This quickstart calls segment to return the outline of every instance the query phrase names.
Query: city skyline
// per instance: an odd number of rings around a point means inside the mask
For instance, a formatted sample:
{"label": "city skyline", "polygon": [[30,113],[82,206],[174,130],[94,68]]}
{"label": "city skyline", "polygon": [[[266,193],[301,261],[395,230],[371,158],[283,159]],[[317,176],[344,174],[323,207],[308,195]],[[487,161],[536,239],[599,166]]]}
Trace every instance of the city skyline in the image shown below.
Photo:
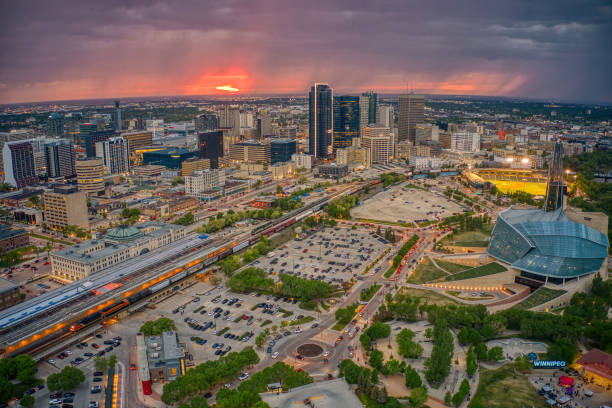
{"label": "city skyline", "polygon": [[606,39],[612,35],[612,7],[606,1],[590,1],[578,7],[570,3],[553,2],[498,4],[481,7],[475,2],[460,5],[442,1],[425,5],[391,1],[372,4],[364,2],[325,2],[315,6],[268,1],[252,3],[238,1],[218,3],[184,2],[170,7],[165,4],[135,1],[130,3],[54,2],[25,1],[21,4],[1,4],[0,55],[0,99],[5,103],[155,96],[291,94],[306,94],[313,82],[327,82],[338,93],[358,93],[373,89],[380,94],[400,94],[411,90],[427,94],[503,96],[601,102],[610,102],[612,81],[606,71],[612,58]]}

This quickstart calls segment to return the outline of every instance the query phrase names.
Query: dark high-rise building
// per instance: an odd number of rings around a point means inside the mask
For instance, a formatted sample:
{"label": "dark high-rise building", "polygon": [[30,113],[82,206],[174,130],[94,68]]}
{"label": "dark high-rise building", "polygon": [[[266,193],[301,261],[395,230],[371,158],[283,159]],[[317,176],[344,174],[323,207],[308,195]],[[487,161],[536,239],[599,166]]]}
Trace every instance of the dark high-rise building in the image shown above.
{"label": "dark high-rise building", "polygon": [[291,161],[291,156],[297,153],[297,144],[296,140],[279,138],[277,139],[271,139],[270,144],[270,160],[271,164],[283,162],[287,162]]}
{"label": "dark high-rise building", "polygon": [[416,125],[424,122],[424,94],[410,94],[399,95],[398,131],[398,141],[400,142],[408,140],[414,144],[416,139]]}
{"label": "dark high-rise building", "polygon": [[47,135],[52,136],[63,137],[64,127],[64,120],[61,115],[57,113],[52,113],[49,117],[47,124]]}
{"label": "dark high-rise building", "polygon": [[563,198],[565,191],[565,185],[563,179],[563,147],[562,143],[557,141],[554,146],[553,153],[549,169],[544,210],[547,211],[554,211],[563,207]]}
{"label": "dark high-rise building", "polygon": [[351,146],[354,138],[359,137],[360,131],[360,107],[359,103],[360,99],[358,96],[339,96],[334,97],[333,114],[333,147],[334,151],[339,148],[343,148]]}
{"label": "dark high-rise building", "polygon": [[216,130],[219,126],[217,115],[213,113],[207,113],[197,116],[195,120],[195,128],[196,132],[202,132]]}
{"label": "dark high-rise building", "polygon": [[31,185],[36,184],[38,180],[34,158],[34,147],[31,141],[6,142],[3,148],[3,158],[5,178],[5,182],[19,189]]}
{"label": "dark high-rise building", "polygon": [[364,97],[368,98],[368,119],[367,124],[378,123],[378,113],[379,105],[377,92],[369,91],[363,94]]}
{"label": "dark high-rise building", "polygon": [[223,130],[218,130],[214,131],[202,132],[198,133],[199,158],[204,159],[210,159],[210,168],[215,169],[219,168],[219,159],[223,157],[224,152],[223,147]]}
{"label": "dark high-rise building", "polygon": [[75,153],[70,140],[66,139],[59,139],[45,144],[45,156],[47,172],[47,176],[51,178],[56,178],[61,177],[70,178],[76,176],[75,165]]}
{"label": "dark high-rise building", "polygon": [[328,158],[333,152],[332,140],[333,138],[333,90],[327,84],[315,83],[309,94],[309,153],[316,158]]}
{"label": "dark high-rise building", "polygon": [[121,101],[118,100],[114,101],[115,109],[113,113],[113,118],[114,126],[115,130],[119,131],[122,130],[122,113],[120,107],[120,102]]}
{"label": "dark high-rise building", "polygon": [[82,123],[80,126],[80,135],[79,133],[80,144],[85,146],[87,157],[96,157],[96,152],[95,147],[96,143],[105,141],[114,136],[115,134],[114,130],[110,129],[104,130],[98,130],[97,123]]}

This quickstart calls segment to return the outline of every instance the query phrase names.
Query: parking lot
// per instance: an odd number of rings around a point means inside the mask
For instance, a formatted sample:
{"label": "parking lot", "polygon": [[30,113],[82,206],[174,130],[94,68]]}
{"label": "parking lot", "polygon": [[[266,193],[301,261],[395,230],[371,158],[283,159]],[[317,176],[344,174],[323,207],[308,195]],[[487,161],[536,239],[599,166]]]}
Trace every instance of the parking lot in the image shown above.
{"label": "parking lot", "polygon": [[57,373],[67,366],[75,366],[84,372],[86,380],[70,393],[49,393],[47,387],[33,395],[36,399],[36,407],[60,406],[89,407],[103,406],[102,399],[107,379],[106,372],[96,371],[94,363],[95,356],[103,356],[107,358],[119,351],[122,346],[120,337],[112,338],[103,331],[96,336],[85,339],[80,343],[57,354],[39,364],[39,369],[44,376]]}
{"label": "parking lot", "polygon": [[[176,324],[180,342],[185,343],[188,353],[187,366],[196,365],[209,360],[213,360],[233,351],[239,351],[248,346],[253,346],[257,351],[266,353],[268,357],[273,354],[276,343],[289,336],[294,336],[301,332],[301,326],[290,323],[308,316],[312,318],[304,327],[309,327],[316,322],[316,314],[300,309],[297,299],[282,298],[253,293],[233,293],[222,285],[213,288],[209,283],[199,283],[173,296],[156,305],[156,310],[147,309],[143,311],[147,320],[163,316],[172,318]],[[277,330],[268,341],[277,336],[274,345],[267,342],[262,349],[255,347],[255,338],[267,328],[271,330],[276,326]],[[281,327],[281,321],[286,321],[286,327]]]}
{"label": "parking lot", "polygon": [[388,243],[376,235],[359,229],[355,230],[345,227],[336,227],[319,231],[301,241],[292,241],[270,253],[264,258],[254,261],[251,265],[263,269],[277,279],[280,272],[306,279],[316,279],[340,286],[344,283],[350,282],[351,278],[361,279],[361,272],[383,252],[389,247]]}
{"label": "parking lot", "polygon": [[356,218],[371,219],[393,222],[410,222],[440,219],[450,216],[463,210],[461,206],[449,200],[441,192],[404,187],[405,183],[400,186],[395,186],[386,191],[380,193],[365,201],[362,205],[355,207],[351,210],[351,215]]}

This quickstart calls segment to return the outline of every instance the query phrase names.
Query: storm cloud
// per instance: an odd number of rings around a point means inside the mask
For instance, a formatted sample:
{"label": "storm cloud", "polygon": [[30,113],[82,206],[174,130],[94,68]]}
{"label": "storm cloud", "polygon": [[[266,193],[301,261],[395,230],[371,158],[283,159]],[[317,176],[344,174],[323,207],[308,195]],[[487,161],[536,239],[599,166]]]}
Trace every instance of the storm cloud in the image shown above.
{"label": "storm cloud", "polygon": [[612,4],[608,1],[350,1],[273,1],[261,0],[239,1],[83,1],[21,1],[16,2],[0,1],[0,103],[85,98],[196,94],[217,94],[224,89],[238,89],[245,94],[305,94],[313,81],[327,82],[338,92],[356,92],[371,88],[383,93],[399,93],[409,89],[428,93],[515,96],[567,100],[612,101]]}

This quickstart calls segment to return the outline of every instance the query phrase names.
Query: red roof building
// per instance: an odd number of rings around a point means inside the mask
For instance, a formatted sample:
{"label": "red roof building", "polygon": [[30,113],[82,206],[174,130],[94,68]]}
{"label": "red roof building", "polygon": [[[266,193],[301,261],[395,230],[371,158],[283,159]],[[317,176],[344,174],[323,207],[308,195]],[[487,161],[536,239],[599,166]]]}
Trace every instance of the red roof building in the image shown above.
{"label": "red roof building", "polygon": [[577,362],[578,370],[583,375],[585,379],[594,383],[610,389],[612,386],[612,355],[595,348],[582,356]]}

